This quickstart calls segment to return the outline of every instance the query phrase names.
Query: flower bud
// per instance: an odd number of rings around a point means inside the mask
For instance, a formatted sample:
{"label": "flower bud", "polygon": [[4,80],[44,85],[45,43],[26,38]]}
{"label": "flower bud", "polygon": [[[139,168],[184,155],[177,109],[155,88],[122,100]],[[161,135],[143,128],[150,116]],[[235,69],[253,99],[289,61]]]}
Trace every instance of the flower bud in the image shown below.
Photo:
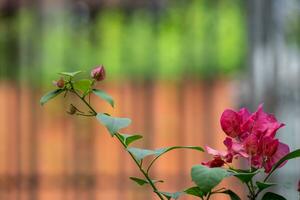
{"label": "flower bud", "polygon": [[105,79],[105,70],[103,65],[102,65],[95,67],[91,72],[91,77],[97,81],[101,81]]}
{"label": "flower bud", "polygon": [[74,115],[77,111],[76,107],[71,104],[70,103],[70,107],[68,112],[70,115]]}
{"label": "flower bud", "polygon": [[298,182],[298,189],[297,189],[299,193],[300,191],[300,179]]}
{"label": "flower bud", "polygon": [[65,82],[63,78],[58,79],[60,80],[54,81],[53,80],[53,84],[57,87],[60,88],[64,88],[65,84]]}

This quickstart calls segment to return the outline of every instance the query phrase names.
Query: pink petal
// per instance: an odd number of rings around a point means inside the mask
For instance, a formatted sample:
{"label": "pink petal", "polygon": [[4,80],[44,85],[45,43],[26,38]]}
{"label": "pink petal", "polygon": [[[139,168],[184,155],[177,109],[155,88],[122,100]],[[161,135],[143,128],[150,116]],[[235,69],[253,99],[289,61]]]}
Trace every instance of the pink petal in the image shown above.
{"label": "pink petal", "polygon": [[240,119],[238,113],[235,112],[235,111],[228,109],[224,111],[221,117],[220,121],[222,129],[227,135],[234,138],[238,136],[241,133],[240,128]]}
{"label": "pink petal", "polygon": [[278,139],[273,139],[273,138],[269,136],[265,136],[267,137],[262,138],[261,143],[262,152],[264,156],[271,157],[274,155],[278,148],[279,143]]}
{"label": "pink petal", "polygon": [[261,168],[263,163],[263,161],[262,156],[258,155],[251,157],[251,166],[252,166],[256,168]]}
{"label": "pink petal", "polygon": [[245,150],[248,154],[255,155],[258,151],[259,146],[258,145],[258,137],[254,134],[250,134],[244,141],[243,143],[245,148]]}
{"label": "pink petal", "polygon": [[[289,146],[283,143],[279,142],[277,150],[272,157],[267,160],[266,162],[265,171],[266,173],[270,172],[270,167],[273,168],[271,167],[275,164],[282,158],[290,152],[289,147]],[[283,163],[278,167],[282,167],[287,161]]]}
{"label": "pink petal", "polygon": [[240,117],[242,123],[246,122],[251,115],[251,114],[247,108],[241,108],[238,113],[238,114]]}
{"label": "pink petal", "polygon": [[226,137],[223,143],[224,143],[224,144],[227,148],[228,153],[232,154],[232,156],[238,155],[242,155],[241,156],[246,158],[250,156],[245,152],[244,145],[242,143],[234,141],[233,140],[232,138]]}
{"label": "pink petal", "polygon": [[205,146],[206,151],[210,154],[214,156],[220,156],[224,157],[228,154],[227,153],[226,151],[219,151],[212,148],[208,146]]}
{"label": "pink petal", "polygon": [[252,131],[258,135],[262,135],[267,136],[274,137],[278,129],[279,129],[284,126],[284,124],[277,121],[276,117],[272,114],[265,113],[263,110],[263,108],[262,104],[261,104],[258,109],[255,113],[255,123],[254,123]]}
{"label": "pink petal", "polygon": [[200,164],[207,166],[211,168],[218,167],[222,167],[224,164],[225,163],[223,159],[219,156],[215,156],[213,160],[207,162],[203,162]]}

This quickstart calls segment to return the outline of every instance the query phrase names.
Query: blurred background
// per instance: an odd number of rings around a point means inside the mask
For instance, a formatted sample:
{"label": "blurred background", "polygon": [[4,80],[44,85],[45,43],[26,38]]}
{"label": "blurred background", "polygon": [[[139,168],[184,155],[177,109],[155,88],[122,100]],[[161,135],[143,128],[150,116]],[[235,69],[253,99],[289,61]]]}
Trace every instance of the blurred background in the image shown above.
{"label": "blurred background", "polygon": [[[42,94],[55,87],[50,83],[60,77],[56,72],[85,70],[87,76],[95,65],[105,64],[108,78],[98,86],[113,95],[117,107],[113,109],[97,99],[91,99],[98,112],[109,112],[116,116],[130,117],[134,122],[125,133],[141,133],[145,139],[135,144],[139,147],[154,148],[175,145],[207,145],[220,149],[224,148],[222,142],[225,136],[220,129],[219,118],[225,108],[239,108],[245,105],[254,112],[260,103],[264,103],[265,111],[275,113],[279,120],[287,124],[277,135],[293,149],[299,148],[300,132],[300,1],[261,0],[192,0],[188,1],[178,0],[41,0],[0,0],[0,200],[96,200],[100,199],[127,200],[155,199],[150,190],[138,186],[129,180],[128,176],[139,176],[136,167],[121,147],[96,120],[69,116],[65,111],[74,99],[71,95],[66,102],[60,97],[41,107],[38,102]],[[152,173],[153,178],[166,180],[158,186],[162,191],[174,192],[191,186],[190,167],[211,158],[207,155],[186,150],[169,153],[158,161]],[[299,159],[286,164],[272,179],[281,181],[279,187],[273,188],[288,199],[297,199],[296,186],[300,178]],[[235,191],[245,198],[243,187],[234,179],[229,179],[221,184],[233,187]],[[225,195],[214,199],[228,199]],[[193,199],[188,196],[181,199]]]}

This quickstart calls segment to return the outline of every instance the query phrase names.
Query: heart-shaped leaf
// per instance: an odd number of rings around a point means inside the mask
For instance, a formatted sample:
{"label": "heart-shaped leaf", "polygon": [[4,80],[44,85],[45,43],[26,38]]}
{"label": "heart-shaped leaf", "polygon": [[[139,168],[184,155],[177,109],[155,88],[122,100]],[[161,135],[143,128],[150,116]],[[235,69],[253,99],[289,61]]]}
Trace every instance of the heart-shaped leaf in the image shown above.
{"label": "heart-shaped leaf", "polygon": [[261,182],[257,181],[256,184],[260,191],[261,191],[270,187],[276,185],[276,183],[271,183]]}
{"label": "heart-shaped leaf", "polygon": [[226,177],[231,175],[231,173],[226,170],[222,168],[209,168],[205,166],[201,165],[197,165],[192,167],[191,174],[193,182],[197,185],[204,194],[205,195],[208,193]]}
{"label": "heart-shaped leaf", "polygon": [[60,93],[64,91],[63,89],[59,89],[49,92],[43,96],[40,100],[40,104],[43,105],[53,98],[60,94]]}
{"label": "heart-shaped leaf", "polygon": [[230,196],[231,200],[241,200],[239,196],[231,190],[225,190],[227,191],[223,191],[222,193],[227,194]]}
{"label": "heart-shaped leaf", "polygon": [[189,188],[184,191],[186,194],[195,196],[199,197],[203,197],[204,194],[203,193],[200,189],[200,188],[196,186],[194,187]]}
{"label": "heart-shaped leaf", "polygon": [[282,196],[275,193],[269,192],[267,192],[267,194],[266,192],[262,198],[262,200],[285,200],[287,199]]}
{"label": "heart-shaped leaf", "polygon": [[[146,184],[149,184],[149,181],[147,180],[135,177],[130,177],[130,179],[137,183],[137,184],[142,186]],[[154,183],[163,183],[163,181],[161,180],[150,180]]]}
{"label": "heart-shaped leaf", "polygon": [[96,117],[107,129],[111,135],[112,136],[113,136],[121,129],[126,127],[130,125],[131,121],[129,118],[122,118],[112,117],[102,113],[98,113]]}
{"label": "heart-shaped leaf", "polygon": [[103,91],[101,90],[95,89],[91,90],[93,91],[93,93],[107,102],[113,107],[114,107],[114,101],[112,97]]}
{"label": "heart-shaped leaf", "polygon": [[134,155],[134,156],[138,161],[139,162],[146,157],[151,155],[155,155],[157,153],[153,150],[143,149],[134,147],[130,147],[126,149],[130,152],[130,153]]}
{"label": "heart-shaped leaf", "polygon": [[58,74],[66,76],[73,77],[83,72],[81,71],[76,71],[74,72],[62,72],[58,73]]}
{"label": "heart-shaped leaf", "polygon": [[165,196],[168,200],[172,199],[176,199],[175,200],[179,198],[183,193],[184,192],[174,192],[176,193],[163,192],[159,191],[159,193]]}
{"label": "heart-shaped leaf", "polygon": [[126,146],[128,146],[133,142],[142,138],[144,137],[140,135],[135,135],[123,134],[119,134],[118,132],[118,134]]}
{"label": "heart-shaped leaf", "polygon": [[73,84],[74,89],[77,90],[81,91],[83,94],[87,94],[90,90],[91,89],[92,81],[88,79],[80,79],[82,80],[75,81]]}

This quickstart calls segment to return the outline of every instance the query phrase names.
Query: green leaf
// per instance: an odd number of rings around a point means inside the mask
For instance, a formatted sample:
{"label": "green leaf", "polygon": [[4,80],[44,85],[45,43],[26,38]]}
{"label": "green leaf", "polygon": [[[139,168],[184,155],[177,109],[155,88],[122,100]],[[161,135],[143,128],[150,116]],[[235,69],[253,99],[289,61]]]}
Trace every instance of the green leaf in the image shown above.
{"label": "green leaf", "polygon": [[200,189],[200,188],[196,186],[194,187],[189,188],[184,191],[186,194],[195,196],[199,197],[203,197],[204,194],[203,193]]}
{"label": "green leaf", "polygon": [[40,100],[40,104],[43,105],[50,100],[58,95],[65,90],[62,89],[59,89],[49,92],[43,96]]}
{"label": "green leaf", "polygon": [[102,113],[98,113],[96,117],[107,129],[111,135],[112,136],[113,136],[121,129],[126,127],[130,125],[131,121],[129,118],[122,118],[112,117]]}
{"label": "green leaf", "polygon": [[134,155],[134,156],[139,162],[144,158],[147,156],[154,155],[156,154],[156,152],[152,150],[144,149],[134,147],[130,147],[126,149],[130,152],[130,153]]}
{"label": "green leaf", "polygon": [[208,193],[226,177],[231,175],[231,173],[226,170],[222,168],[209,168],[205,166],[201,165],[197,165],[192,167],[191,174],[193,182],[196,183],[196,184],[204,194],[205,195]]}
{"label": "green leaf", "polygon": [[199,151],[203,151],[202,152],[204,151],[203,148],[196,146],[175,146],[171,147],[161,148],[155,150],[156,154],[157,157],[158,155],[158,157],[172,150],[177,149],[191,149]]}
{"label": "green leaf", "polygon": [[230,196],[231,200],[241,200],[239,196],[231,190],[225,190],[227,191],[223,191],[222,193],[227,194]]}
{"label": "green leaf", "polygon": [[262,182],[257,181],[256,184],[260,191],[261,191],[270,187],[276,185],[276,183],[272,183]]}
{"label": "green leaf", "polygon": [[[135,177],[130,177],[130,179],[137,183],[137,184],[142,186],[146,184],[149,184],[149,182],[150,181],[139,178]],[[161,180],[150,180],[154,183],[159,183],[157,182],[163,183],[163,181]]]}
{"label": "green leaf", "polygon": [[126,145],[127,146],[128,146],[133,142],[142,138],[144,137],[140,135],[135,135],[123,134],[119,134],[118,132],[118,134],[122,140]]}
{"label": "green leaf", "polygon": [[83,94],[87,94],[90,90],[91,89],[92,81],[88,79],[80,79],[82,80],[75,81],[73,85],[75,90],[78,90],[82,92]]}
{"label": "green leaf", "polygon": [[62,72],[58,73],[58,74],[71,77],[74,77],[80,73],[82,73],[82,71],[76,71],[74,72]]}
{"label": "green leaf", "polygon": [[259,169],[253,168],[251,170],[251,172],[250,171],[250,170],[241,169],[237,169],[230,167],[229,166],[229,171],[232,171],[236,173],[251,173],[253,172],[253,173],[257,171]]}
{"label": "green leaf", "polygon": [[132,147],[127,149],[140,161],[144,158],[152,155],[156,156],[154,160],[152,161],[150,166],[148,167],[152,167],[151,166],[159,157],[168,152],[175,149],[179,149],[183,148],[188,149],[192,149],[200,151],[204,151],[203,150],[201,147],[193,146],[175,146],[171,147],[161,148],[155,150],[151,150],[145,149],[136,148]]}
{"label": "green leaf", "polygon": [[285,200],[287,199],[282,196],[275,193],[269,192],[267,192],[267,194],[266,192],[262,198],[262,200]]}
{"label": "green leaf", "polygon": [[165,196],[168,200],[172,199],[176,199],[175,200],[179,198],[183,193],[184,192],[174,192],[176,193],[163,192],[159,191],[159,193]]}
{"label": "green leaf", "polygon": [[244,183],[247,183],[252,180],[252,178],[260,171],[255,171],[255,172],[239,173],[235,173],[234,176],[236,177]]}
{"label": "green leaf", "polygon": [[299,157],[300,157],[300,149],[298,149],[294,151],[289,153],[289,154],[286,155],[277,162],[273,167],[269,174],[269,176],[283,163],[288,160],[293,159]]}
{"label": "green leaf", "polygon": [[113,107],[114,107],[114,101],[112,97],[105,92],[101,90],[95,89],[92,90],[94,94],[98,96],[107,102]]}
{"label": "green leaf", "polygon": [[154,150],[155,152],[156,157],[152,160],[147,170],[148,171],[149,171],[151,167],[159,157],[168,152],[175,149],[191,149],[204,152],[203,148],[196,146],[174,146],[172,147],[161,148]]}

